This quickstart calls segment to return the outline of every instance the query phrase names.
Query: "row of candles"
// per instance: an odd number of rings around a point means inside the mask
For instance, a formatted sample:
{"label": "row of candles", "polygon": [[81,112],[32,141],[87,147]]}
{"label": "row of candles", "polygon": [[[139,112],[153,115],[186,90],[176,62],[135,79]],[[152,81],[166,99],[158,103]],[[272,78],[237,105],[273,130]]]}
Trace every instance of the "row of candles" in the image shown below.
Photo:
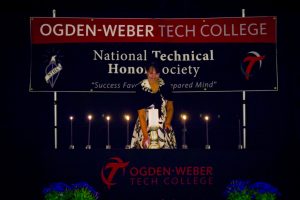
{"label": "row of candles", "polygon": [[[88,150],[92,148],[91,143],[91,122],[93,118],[93,117],[90,113],[87,117],[88,121],[88,135],[87,144],[84,149],[88,149]],[[75,149],[75,146],[73,140],[73,126],[74,116],[70,116],[69,118],[70,122],[70,142],[69,149]],[[109,125],[110,125],[111,116],[107,115],[105,118],[107,122],[107,142],[106,149],[111,149],[110,140],[110,129]],[[130,115],[126,114],[123,116],[127,123],[127,143],[125,147],[127,149],[131,148],[130,147],[129,142],[129,129]]]}
{"label": "row of candles", "polygon": [[[180,115],[183,124],[182,135],[182,149],[188,149],[188,145],[186,143],[186,134],[187,130],[186,126],[186,122],[188,119],[188,115],[184,113]],[[206,133],[205,131],[206,140],[205,149],[211,149],[211,145],[209,143],[209,138],[208,125],[210,120],[210,116],[206,114],[204,115],[201,114],[200,117],[204,120],[206,127]],[[90,149],[92,148],[91,143],[91,124],[93,117],[90,113],[87,117],[88,121],[88,133],[87,144],[84,149]],[[127,137],[125,149],[130,149],[129,138],[129,125],[131,118],[129,114],[125,114],[124,117],[127,126],[126,127]],[[107,122],[107,142],[106,149],[111,149],[110,138],[110,124],[111,116],[107,115],[105,118]],[[73,126],[74,116],[70,116],[69,118],[70,122],[70,142],[69,149],[75,149],[75,146],[73,142]],[[241,139],[239,139],[239,144],[240,142],[241,144]]]}

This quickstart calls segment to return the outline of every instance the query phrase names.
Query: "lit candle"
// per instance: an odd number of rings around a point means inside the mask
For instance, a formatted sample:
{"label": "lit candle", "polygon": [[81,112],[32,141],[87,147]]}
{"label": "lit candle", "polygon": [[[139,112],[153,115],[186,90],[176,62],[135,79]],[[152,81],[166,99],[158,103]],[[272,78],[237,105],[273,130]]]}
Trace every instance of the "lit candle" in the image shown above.
{"label": "lit candle", "polygon": [[129,127],[130,115],[126,114],[125,113],[124,117],[127,123],[126,122],[127,127],[126,131],[127,129],[127,137],[125,149],[130,149],[129,140]]}
{"label": "lit candle", "polygon": [[72,116],[69,117],[70,121],[70,142],[69,149],[74,149],[73,138],[73,123],[74,117]]}
{"label": "lit candle", "polygon": [[93,115],[88,115],[88,119],[89,123],[88,128],[88,139],[86,147],[86,149],[91,149],[90,139],[91,135],[91,121],[93,117],[91,116]]}
{"label": "lit candle", "polygon": [[112,118],[108,115],[107,117],[106,115],[107,125],[107,142],[106,149],[111,149],[110,140],[110,136],[109,123],[111,119]]}
{"label": "lit candle", "polygon": [[148,127],[158,127],[159,125],[159,118],[158,109],[148,109]]}
{"label": "lit candle", "polygon": [[186,125],[186,121],[188,118],[187,114],[181,114],[180,116],[182,120],[183,124],[182,135],[182,149],[188,149],[188,147],[186,143],[186,131],[187,133]]}
{"label": "lit candle", "polygon": [[205,149],[210,149],[211,148],[209,144],[209,140],[208,129],[208,122],[210,119],[209,115],[205,115],[204,118],[205,123],[206,121],[206,142]]}

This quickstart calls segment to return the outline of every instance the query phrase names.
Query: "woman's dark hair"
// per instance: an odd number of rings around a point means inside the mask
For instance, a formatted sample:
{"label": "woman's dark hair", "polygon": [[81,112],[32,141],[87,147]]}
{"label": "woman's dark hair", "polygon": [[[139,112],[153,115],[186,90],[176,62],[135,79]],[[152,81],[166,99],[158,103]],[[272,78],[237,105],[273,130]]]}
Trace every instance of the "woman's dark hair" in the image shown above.
{"label": "woman's dark hair", "polygon": [[160,73],[161,71],[161,69],[159,65],[153,61],[149,63],[148,63],[146,67],[146,71],[149,71],[150,68],[154,68],[156,72],[156,73]]}

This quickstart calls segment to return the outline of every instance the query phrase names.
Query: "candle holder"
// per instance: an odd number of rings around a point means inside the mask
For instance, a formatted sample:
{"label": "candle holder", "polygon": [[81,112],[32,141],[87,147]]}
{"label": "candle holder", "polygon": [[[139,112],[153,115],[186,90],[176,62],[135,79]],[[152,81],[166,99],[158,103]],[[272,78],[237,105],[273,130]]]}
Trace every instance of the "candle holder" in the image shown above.
{"label": "candle holder", "polygon": [[71,150],[75,149],[75,147],[73,141],[73,123],[74,117],[72,116],[69,117],[70,123],[70,142],[69,149]]}
{"label": "candle holder", "polygon": [[239,144],[238,145],[238,149],[241,150],[243,149],[242,141],[241,130],[241,126],[240,119],[238,119],[238,138]]}
{"label": "candle holder", "polygon": [[188,118],[186,114],[181,114],[180,116],[182,120],[183,125],[182,134],[182,149],[188,149],[188,145],[186,143],[186,133],[187,131],[186,126],[186,122],[187,118]]}
{"label": "candle holder", "polygon": [[91,116],[93,115],[88,115],[88,123],[89,121],[88,126],[88,135],[87,146],[86,144],[85,149],[90,150],[92,147],[90,143],[91,133],[91,121],[93,117]]}
{"label": "candle holder", "polygon": [[158,136],[159,122],[159,118],[158,109],[154,109],[154,107],[150,108],[152,109],[148,109],[148,125],[150,133],[150,143],[148,147],[148,149],[159,149],[161,148],[158,141]]}
{"label": "candle holder", "polygon": [[126,121],[126,133],[127,133],[125,149],[130,149],[129,138],[129,129],[130,115],[126,114],[125,116],[124,114],[124,117]]}
{"label": "candle holder", "polygon": [[150,144],[148,148],[149,149],[160,149],[160,146],[158,140],[158,131],[159,127],[157,126],[152,126],[149,128],[150,132]]}
{"label": "candle holder", "polygon": [[111,149],[110,140],[110,134],[109,123],[111,119],[112,118],[108,115],[107,117],[106,115],[107,125],[107,142],[106,149]]}

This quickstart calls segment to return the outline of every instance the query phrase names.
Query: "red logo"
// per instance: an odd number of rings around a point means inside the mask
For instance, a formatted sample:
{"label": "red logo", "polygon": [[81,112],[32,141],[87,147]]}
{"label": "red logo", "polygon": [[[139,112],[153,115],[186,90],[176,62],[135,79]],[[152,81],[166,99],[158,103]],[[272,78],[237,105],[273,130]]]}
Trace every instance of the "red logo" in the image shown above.
{"label": "red logo", "polygon": [[[254,51],[250,51],[249,53],[248,51],[248,56],[244,58],[243,63],[245,63],[241,65],[241,69],[243,74],[245,75],[245,79],[248,80],[249,80],[251,73],[255,64],[255,63],[259,62],[259,69],[260,69],[262,65],[262,61],[265,57],[266,56],[261,56],[258,52]],[[248,65],[244,64],[247,63],[248,63]]]}
{"label": "red logo", "polygon": [[[114,185],[117,183],[112,182],[114,177],[119,169],[123,169],[123,176],[125,173],[125,168],[128,166],[129,162],[124,162],[121,158],[117,157],[113,157],[109,159],[114,161],[116,162],[108,162],[103,168],[102,166],[101,175],[102,180],[107,186],[109,190],[113,184]],[[104,172],[107,171],[109,171],[109,173],[105,173],[109,175],[106,177]]]}

